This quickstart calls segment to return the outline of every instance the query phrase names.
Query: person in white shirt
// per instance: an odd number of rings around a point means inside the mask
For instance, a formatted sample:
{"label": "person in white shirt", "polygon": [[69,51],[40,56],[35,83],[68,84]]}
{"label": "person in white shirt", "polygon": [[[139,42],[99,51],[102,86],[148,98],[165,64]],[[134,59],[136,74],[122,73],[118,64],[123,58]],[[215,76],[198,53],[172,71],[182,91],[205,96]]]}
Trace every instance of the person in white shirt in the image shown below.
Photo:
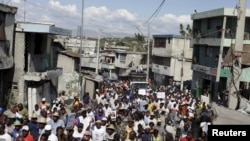
{"label": "person in white shirt", "polygon": [[86,113],[88,118],[89,116],[93,122],[95,119],[95,115],[91,108],[92,107],[87,107],[87,113]]}
{"label": "person in white shirt", "polygon": [[85,131],[83,129],[84,125],[82,123],[78,123],[76,131],[75,129],[73,133],[73,138],[79,140],[81,140],[83,138]]}
{"label": "person in white shirt", "polygon": [[91,132],[87,130],[88,131],[85,131],[82,141],[93,141],[92,138],[92,133]]}
{"label": "person in white shirt", "polygon": [[105,137],[107,141],[115,140],[114,139],[114,135],[116,134],[114,125],[112,124],[110,124],[107,128],[106,133],[106,137]]}
{"label": "person in white shirt", "polygon": [[[48,137],[48,141],[58,141],[58,139],[56,135],[52,133],[52,129],[51,125],[46,125],[45,128],[45,133]],[[38,140],[40,141],[40,139]]]}
{"label": "person in white shirt", "polygon": [[12,140],[11,136],[7,133],[5,131],[5,125],[1,123],[0,126],[0,140],[7,141],[12,141]]}
{"label": "person in white shirt", "polygon": [[108,117],[112,111],[111,107],[110,107],[108,102],[105,102],[105,106],[103,108],[104,114],[105,112],[105,117]]}
{"label": "person in white shirt", "polygon": [[208,125],[211,125],[211,122],[210,122],[208,117],[203,117],[203,118],[200,124],[200,128],[203,129],[201,130],[207,134],[208,130]]}
{"label": "person in white shirt", "polygon": [[80,114],[82,114],[77,118],[78,122],[78,123],[82,123],[84,125],[83,130],[86,131],[86,130],[90,125],[93,121],[92,118],[91,119],[88,115],[87,117],[87,109],[84,109],[84,108],[80,110]]}
{"label": "person in white shirt", "polygon": [[92,137],[93,141],[101,141],[105,140],[105,137],[106,133],[105,129],[101,127],[101,121],[99,120],[97,120],[92,130]]}
{"label": "person in white shirt", "polygon": [[40,117],[41,113],[41,109],[40,109],[38,104],[35,104],[34,108],[33,113],[36,114],[37,117]]}
{"label": "person in white shirt", "polygon": [[174,108],[174,104],[176,104],[175,99],[176,98],[171,98],[167,106],[167,108],[171,110],[172,109]]}

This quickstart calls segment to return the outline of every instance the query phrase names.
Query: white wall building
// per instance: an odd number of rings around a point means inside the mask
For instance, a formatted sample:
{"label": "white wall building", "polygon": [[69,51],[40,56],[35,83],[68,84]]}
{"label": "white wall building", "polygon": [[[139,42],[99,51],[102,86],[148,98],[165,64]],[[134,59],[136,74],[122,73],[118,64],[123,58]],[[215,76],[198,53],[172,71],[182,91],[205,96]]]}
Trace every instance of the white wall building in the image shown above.
{"label": "white wall building", "polygon": [[159,85],[168,85],[173,83],[174,82],[179,82],[179,84],[182,82],[193,79],[192,78],[191,62],[192,56],[192,49],[190,46],[190,39],[179,35],[153,35],[153,39],[152,58],[152,71],[154,75],[154,82]]}
{"label": "white wall building", "polygon": [[[82,40],[82,50],[84,54],[94,54],[97,44],[97,40],[95,39],[88,39],[86,38]],[[79,37],[77,38],[68,38],[65,40],[64,41],[66,50],[67,49],[69,49],[69,48],[74,52],[79,53],[81,45],[81,41]]]}

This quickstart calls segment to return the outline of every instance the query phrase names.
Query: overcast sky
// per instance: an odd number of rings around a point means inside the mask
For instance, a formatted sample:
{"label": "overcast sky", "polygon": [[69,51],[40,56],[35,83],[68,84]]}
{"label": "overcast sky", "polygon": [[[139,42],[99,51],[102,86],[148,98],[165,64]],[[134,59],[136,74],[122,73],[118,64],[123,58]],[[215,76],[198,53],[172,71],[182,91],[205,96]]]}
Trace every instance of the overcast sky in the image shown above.
{"label": "overcast sky", "polygon": [[[104,34],[111,34],[106,36],[112,36],[112,33],[118,34],[121,33],[132,34],[141,32],[147,36],[147,27],[145,23],[150,23],[149,29],[151,35],[158,34],[179,34],[179,24],[193,24],[189,15],[193,14],[195,9],[199,12],[204,11],[225,7],[232,8],[236,6],[239,0],[164,0],[94,0],[0,0],[1,2],[9,5],[18,7],[18,12],[16,16],[16,21],[24,21],[24,14],[25,16],[25,21],[30,22],[43,22],[54,23],[56,26],[69,29],[77,29],[77,27],[81,25],[81,20],[82,2],[84,1],[84,15],[83,13],[84,24],[83,29],[89,29],[97,31],[101,28]],[[249,8],[249,2],[247,2],[247,8]],[[153,18],[150,18],[153,14]],[[147,22],[150,19],[152,19],[148,22]]]}

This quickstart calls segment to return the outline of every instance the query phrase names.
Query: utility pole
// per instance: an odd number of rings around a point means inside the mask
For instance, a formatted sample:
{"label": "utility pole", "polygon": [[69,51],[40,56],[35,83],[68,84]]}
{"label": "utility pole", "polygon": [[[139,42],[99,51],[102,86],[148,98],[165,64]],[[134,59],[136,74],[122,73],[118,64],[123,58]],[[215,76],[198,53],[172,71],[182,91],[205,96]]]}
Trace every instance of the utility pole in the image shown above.
{"label": "utility pole", "polygon": [[221,69],[222,59],[224,44],[225,35],[226,23],[227,18],[225,15],[223,19],[222,33],[221,38],[220,49],[218,59],[217,70],[216,79],[215,86],[214,95],[215,93],[214,97],[217,98],[218,91],[219,91],[220,75]]}
{"label": "utility pole", "polygon": [[242,60],[241,56],[243,49],[243,44],[245,27],[245,23],[246,5],[246,1],[248,0],[239,0],[239,6],[235,8],[237,8],[237,23],[236,34],[235,45],[232,56],[234,57],[232,66],[231,71],[231,83],[229,87],[230,88],[228,100],[228,104],[229,108],[233,109],[238,110],[240,106],[240,96],[239,91],[240,77],[242,69],[241,66]]}
{"label": "utility pole", "polygon": [[26,0],[24,0],[24,23],[26,20]]}
{"label": "utility pole", "polygon": [[181,92],[183,89],[183,80],[184,70],[184,66],[185,58],[184,51],[186,44],[186,32],[184,35],[184,44],[182,52],[182,60],[181,73]]}
{"label": "utility pole", "polygon": [[150,57],[150,37],[149,26],[149,22],[148,24],[148,28],[147,26],[148,30],[148,34],[147,45],[147,71],[146,82],[150,81],[149,80],[149,71],[150,59],[149,61]]}
{"label": "utility pole", "polygon": [[82,57],[82,46],[83,42],[82,44],[83,37],[82,39],[83,33],[83,26],[84,12],[84,0],[82,0],[82,7],[81,20],[80,35],[80,44],[79,55],[80,53],[79,60],[79,84],[80,90],[79,88],[80,92],[79,93],[82,99],[82,82],[81,75],[82,75],[81,71]]}
{"label": "utility pole", "polygon": [[100,47],[100,39],[101,29],[99,29],[98,35],[98,39],[97,52],[97,64],[95,72],[98,76],[99,72],[98,74],[99,71],[99,61]]}

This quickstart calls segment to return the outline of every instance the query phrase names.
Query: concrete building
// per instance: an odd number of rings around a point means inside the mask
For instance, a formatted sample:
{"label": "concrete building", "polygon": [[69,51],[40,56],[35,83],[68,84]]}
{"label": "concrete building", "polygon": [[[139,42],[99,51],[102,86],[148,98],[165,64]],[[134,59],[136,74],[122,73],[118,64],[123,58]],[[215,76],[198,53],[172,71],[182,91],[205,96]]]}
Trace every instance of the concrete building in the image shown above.
{"label": "concrete building", "polygon": [[57,67],[59,68],[63,68],[62,70],[62,74],[58,79],[58,92],[65,91],[68,96],[73,98],[73,96],[79,93],[79,75],[78,71],[79,67],[79,61],[80,55],[71,51],[68,50],[58,51]]}
{"label": "concrete building", "polygon": [[180,35],[173,35],[169,34],[171,35],[153,35],[152,61],[152,71],[154,75],[154,83],[157,85],[164,85],[164,86],[172,84],[177,81],[177,84],[181,84],[181,82],[183,82],[188,81],[192,79],[192,74],[193,74],[191,69],[192,61],[191,63],[192,55],[192,48],[190,45],[190,38],[186,38]]}
{"label": "concrete building", "polygon": [[[192,67],[193,71],[193,79],[192,88],[196,94],[196,96],[200,96],[202,94],[209,95],[210,101],[218,97],[213,94],[216,93],[215,87],[216,85],[216,75],[219,79],[219,88],[218,92],[220,93],[224,90],[229,90],[229,84],[233,82],[231,80],[230,82],[232,63],[232,58],[231,51],[235,43],[236,32],[237,26],[237,17],[238,13],[237,8],[222,8],[196,13],[191,15],[193,22],[193,63]],[[250,50],[249,43],[250,45],[250,40],[249,36],[250,32],[250,10],[246,10],[245,29],[243,33],[241,33],[244,38],[243,45],[244,43],[243,52],[247,52]],[[243,53],[242,56],[242,65],[243,69],[249,67],[250,63],[249,53]],[[250,82],[250,76],[240,77],[238,81],[242,82],[240,85],[242,89],[246,89],[244,84]],[[220,49],[222,49],[221,55],[222,57],[222,64],[218,71],[218,62],[220,53]],[[242,71],[242,75],[246,75],[250,73],[249,70],[245,70],[245,72]],[[217,76],[217,70],[219,75]]]}
{"label": "concrete building", "polygon": [[[93,97],[95,93],[95,90],[99,88],[99,82],[100,84],[103,80],[103,76],[101,75],[99,75],[99,70],[101,70],[101,64],[98,65],[98,69],[97,66],[97,55],[95,54],[83,54],[81,58],[82,59],[81,63],[83,78],[83,92],[85,93],[89,93],[90,96]],[[97,70],[98,74],[96,72]],[[100,59],[99,62],[100,64]],[[100,56],[101,58],[101,55]]]}
{"label": "concrete building", "polygon": [[15,15],[17,12],[17,8],[1,4],[0,5],[0,102],[0,107],[5,107],[11,98],[13,94],[11,92],[12,87],[15,87],[15,83],[12,82],[13,74],[14,59],[13,55],[14,51],[14,39],[15,19]]}
{"label": "concrete building", "polygon": [[102,75],[104,79],[105,80],[110,82],[115,81],[119,80],[118,79],[118,75],[117,77],[115,62],[116,58],[116,54],[115,49],[106,49],[101,52],[100,62],[101,68],[100,72]]}
{"label": "concrete building", "polygon": [[[94,53],[96,49],[97,43],[97,39],[92,39],[86,38],[82,40],[82,48],[83,54],[90,54],[90,55],[94,54]],[[69,37],[64,40],[65,46],[66,49],[70,49],[74,52],[79,53],[81,45],[81,39],[79,37],[75,37],[73,38]]]}
{"label": "concrete building", "polygon": [[116,53],[116,59],[115,64],[117,71],[118,77],[121,79],[127,79],[133,81],[145,81],[146,79],[146,62],[147,56],[146,52],[134,52],[121,50],[117,50]]}
{"label": "concrete building", "polygon": [[16,97],[16,101],[23,103],[28,106],[29,111],[29,115],[31,115],[34,104],[39,103],[44,96],[47,100],[47,102],[51,102],[51,100],[57,97],[57,93],[58,77],[62,75],[62,68],[57,68],[57,52],[61,50],[53,41],[56,35],[60,35],[71,36],[71,30],[60,28],[52,24],[37,23],[17,22],[16,24],[15,39],[14,62],[15,62],[13,83],[17,84],[16,85],[16,89],[12,91]]}

